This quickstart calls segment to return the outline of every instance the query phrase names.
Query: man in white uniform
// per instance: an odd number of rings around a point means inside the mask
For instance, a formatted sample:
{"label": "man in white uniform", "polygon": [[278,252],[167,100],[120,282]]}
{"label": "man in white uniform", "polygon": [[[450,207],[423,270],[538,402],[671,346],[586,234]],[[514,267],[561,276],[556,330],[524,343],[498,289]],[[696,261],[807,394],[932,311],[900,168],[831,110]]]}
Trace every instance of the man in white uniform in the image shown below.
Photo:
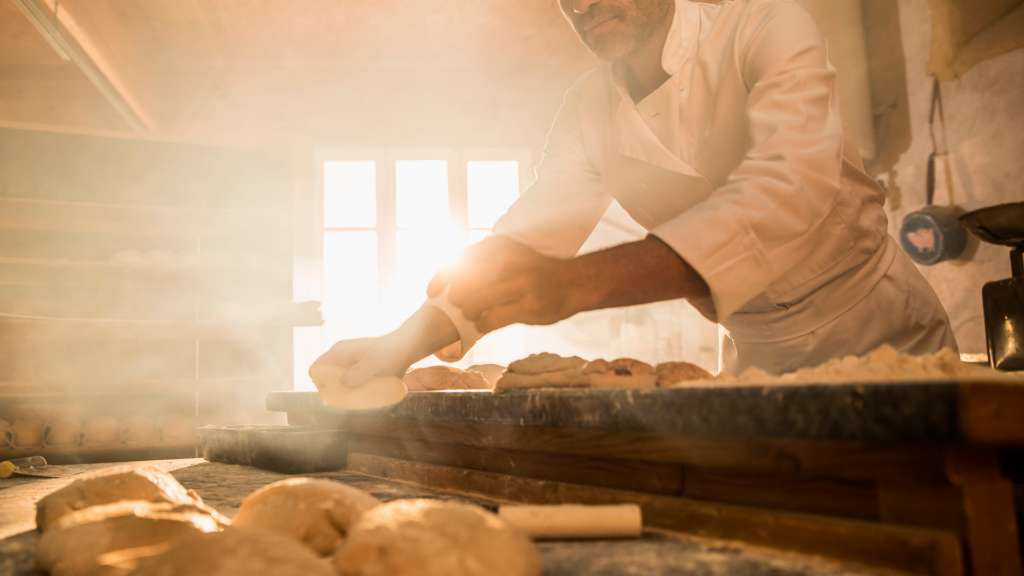
{"label": "man in white uniform", "polygon": [[[355,387],[377,374],[402,374],[409,365],[432,353],[449,362],[460,358],[481,335],[513,323],[550,324],[586,310],[686,298],[706,317],[720,324],[722,369],[735,374],[753,365],[776,374],[850,354],[863,354],[886,342],[903,352],[921,354],[956,345],[946,314],[930,286],[888,234],[882,189],[864,170],[852,135],[841,114],[835,70],[828,62],[826,43],[812,18],[793,0],[733,0],[716,4],[677,0],[561,0],[561,9],[584,43],[603,61],[570,89],[551,129],[535,182],[496,224],[491,238],[468,248],[459,264],[437,274],[429,286],[427,303],[395,332],[379,338],[339,342],[317,362],[351,366],[344,383]],[[650,233],[646,239],[575,258],[613,199]]]}

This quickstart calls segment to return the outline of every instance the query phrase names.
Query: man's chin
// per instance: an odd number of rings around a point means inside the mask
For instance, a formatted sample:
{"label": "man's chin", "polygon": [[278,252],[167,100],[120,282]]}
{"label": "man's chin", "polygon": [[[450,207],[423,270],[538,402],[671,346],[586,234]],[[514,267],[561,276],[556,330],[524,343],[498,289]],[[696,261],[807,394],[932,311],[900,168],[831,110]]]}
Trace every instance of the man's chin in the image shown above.
{"label": "man's chin", "polygon": [[603,38],[588,40],[584,39],[584,43],[593,54],[600,60],[608,63],[619,61],[629,54],[630,50],[626,43],[613,39],[608,39]]}

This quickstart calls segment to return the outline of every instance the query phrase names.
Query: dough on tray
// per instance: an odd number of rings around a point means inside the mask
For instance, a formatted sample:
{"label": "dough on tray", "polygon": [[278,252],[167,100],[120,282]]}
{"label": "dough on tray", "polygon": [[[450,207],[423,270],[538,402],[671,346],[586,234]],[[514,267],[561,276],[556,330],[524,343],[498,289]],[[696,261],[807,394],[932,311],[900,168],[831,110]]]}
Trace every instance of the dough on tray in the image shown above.
{"label": "dough on tray", "polygon": [[47,425],[44,434],[44,444],[49,447],[75,447],[81,445],[82,433],[82,420],[72,417],[66,417],[64,418],[59,418]]}
{"label": "dough on tray", "polygon": [[169,473],[153,465],[130,465],[108,468],[76,480],[44,497],[36,504],[36,526],[44,532],[63,516],[88,507],[118,502],[124,500],[139,500],[203,506],[202,501],[194,492],[185,490]]}
{"label": "dough on tray", "polygon": [[658,380],[657,384],[661,387],[671,386],[682,382],[702,380],[713,380],[714,376],[706,370],[696,365],[686,362],[664,362],[656,365],[657,376]]}
{"label": "dough on tray", "polygon": [[230,521],[210,509],[192,504],[156,503],[145,501],[122,501],[113,504],[94,506],[68,514],[56,522],[40,539],[35,558],[37,570],[47,572],[52,576],[88,576],[99,564],[99,557],[105,553],[161,544],[191,533],[214,532],[226,527]]}
{"label": "dough on tray", "polygon": [[30,419],[20,419],[15,421],[11,427],[12,435],[10,443],[15,448],[25,448],[40,447],[43,445],[45,426],[42,420],[37,418]]}
{"label": "dough on tray", "polygon": [[587,362],[581,358],[575,356],[566,358],[551,353],[532,354],[529,357],[512,362],[495,385],[494,392],[500,392],[511,389],[524,388],[563,387],[572,385]]}
{"label": "dough on tray", "polygon": [[120,428],[125,444],[150,444],[156,442],[158,438],[156,422],[151,418],[139,415],[136,415],[127,417],[120,422]]}
{"label": "dough on tray", "polygon": [[0,418],[0,446],[5,448],[12,447],[13,437],[13,430],[11,424],[6,420]]}
{"label": "dough on tray", "polygon": [[492,387],[480,372],[472,371],[464,371],[458,368],[440,365],[415,369],[411,370],[404,375],[402,379],[410,391],[428,391],[478,389],[488,389]]}
{"label": "dough on tray", "polygon": [[290,478],[270,484],[250,494],[243,502],[233,522],[233,526],[256,528],[278,532],[307,545],[320,555],[327,555],[336,549],[344,540],[350,528],[364,512],[378,505],[380,501],[368,493],[340,482],[322,479],[300,478]]}
{"label": "dough on tray", "polygon": [[109,416],[98,416],[87,419],[83,424],[83,433],[82,442],[84,446],[102,444],[120,444],[123,440],[120,428],[117,419]]}
{"label": "dough on tray", "polygon": [[576,384],[593,387],[654,387],[657,383],[657,373],[654,367],[638,360],[627,358],[620,358],[609,362],[602,359],[595,360],[587,364],[576,381]]}
{"label": "dough on tray", "polygon": [[337,576],[328,560],[319,558],[305,546],[279,534],[258,529],[230,527],[220,532],[191,534],[174,541],[170,547],[152,547],[105,554],[100,558],[104,567],[118,567],[120,572],[102,572],[135,576]]}
{"label": "dough on tray", "polygon": [[157,432],[160,438],[166,442],[183,442],[195,439],[198,435],[197,427],[194,419],[180,414],[168,414],[157,419]]}
{"label": "dough on tray", "polygon": [[543,569],[541,557],[536,547],[527,537],[486,510],[474,505],[423,499],[394,501],[377,507],[365,513],[351,531],[347,540],[334,557],[335,568],[340,576],[541,576]]}

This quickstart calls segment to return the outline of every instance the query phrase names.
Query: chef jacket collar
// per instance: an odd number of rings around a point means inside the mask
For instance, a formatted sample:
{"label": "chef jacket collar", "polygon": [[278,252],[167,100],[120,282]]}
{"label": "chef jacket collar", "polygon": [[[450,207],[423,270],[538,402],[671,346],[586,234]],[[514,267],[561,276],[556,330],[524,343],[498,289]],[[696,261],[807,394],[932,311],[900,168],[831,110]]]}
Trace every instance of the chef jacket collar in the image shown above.
{"label": "chef jacket collar", "polygon": [[[678,74],[696,44],[700,31],[700,4],[688,0],[676,0],[673,21],[662,54],[662,67],[665,72],[673,77]],[[628,92],[625,79],[625,69],[626,65],[624,61],[617,61],[612,66],[613,77],[619,92],[624,98],[628,98]]]}

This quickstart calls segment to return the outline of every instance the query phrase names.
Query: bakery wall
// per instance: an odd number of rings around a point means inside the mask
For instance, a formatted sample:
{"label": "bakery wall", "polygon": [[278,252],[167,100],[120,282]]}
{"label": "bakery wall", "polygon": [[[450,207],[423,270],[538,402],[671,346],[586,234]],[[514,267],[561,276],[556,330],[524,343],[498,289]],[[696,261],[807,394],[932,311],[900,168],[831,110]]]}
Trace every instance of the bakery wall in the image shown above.
{"label": "bakery wall", "polygon": [[[925,205],[926,161],[932,150],[928,121],[933,81],[926,73],[931,47],[932,14],[928,0],[864,0],[878,155],[867,168],[886,185],[890,235],[897,236],[903,216]],[[939,170],[936,204],[955,204],[967,210],[1007,202],[1024,201],[1024,50],[1019,49],[979,63],[957,80],[941,83],[946,124],[937,126],[938,138],[947,141],[950,171],[948,177]],[[981,289],[986,282],[1009,277],[1008,249],[972,241],[961,260],[920,268],[946,307],[962,353],[982,353],[986,349],[982,314]]]}

